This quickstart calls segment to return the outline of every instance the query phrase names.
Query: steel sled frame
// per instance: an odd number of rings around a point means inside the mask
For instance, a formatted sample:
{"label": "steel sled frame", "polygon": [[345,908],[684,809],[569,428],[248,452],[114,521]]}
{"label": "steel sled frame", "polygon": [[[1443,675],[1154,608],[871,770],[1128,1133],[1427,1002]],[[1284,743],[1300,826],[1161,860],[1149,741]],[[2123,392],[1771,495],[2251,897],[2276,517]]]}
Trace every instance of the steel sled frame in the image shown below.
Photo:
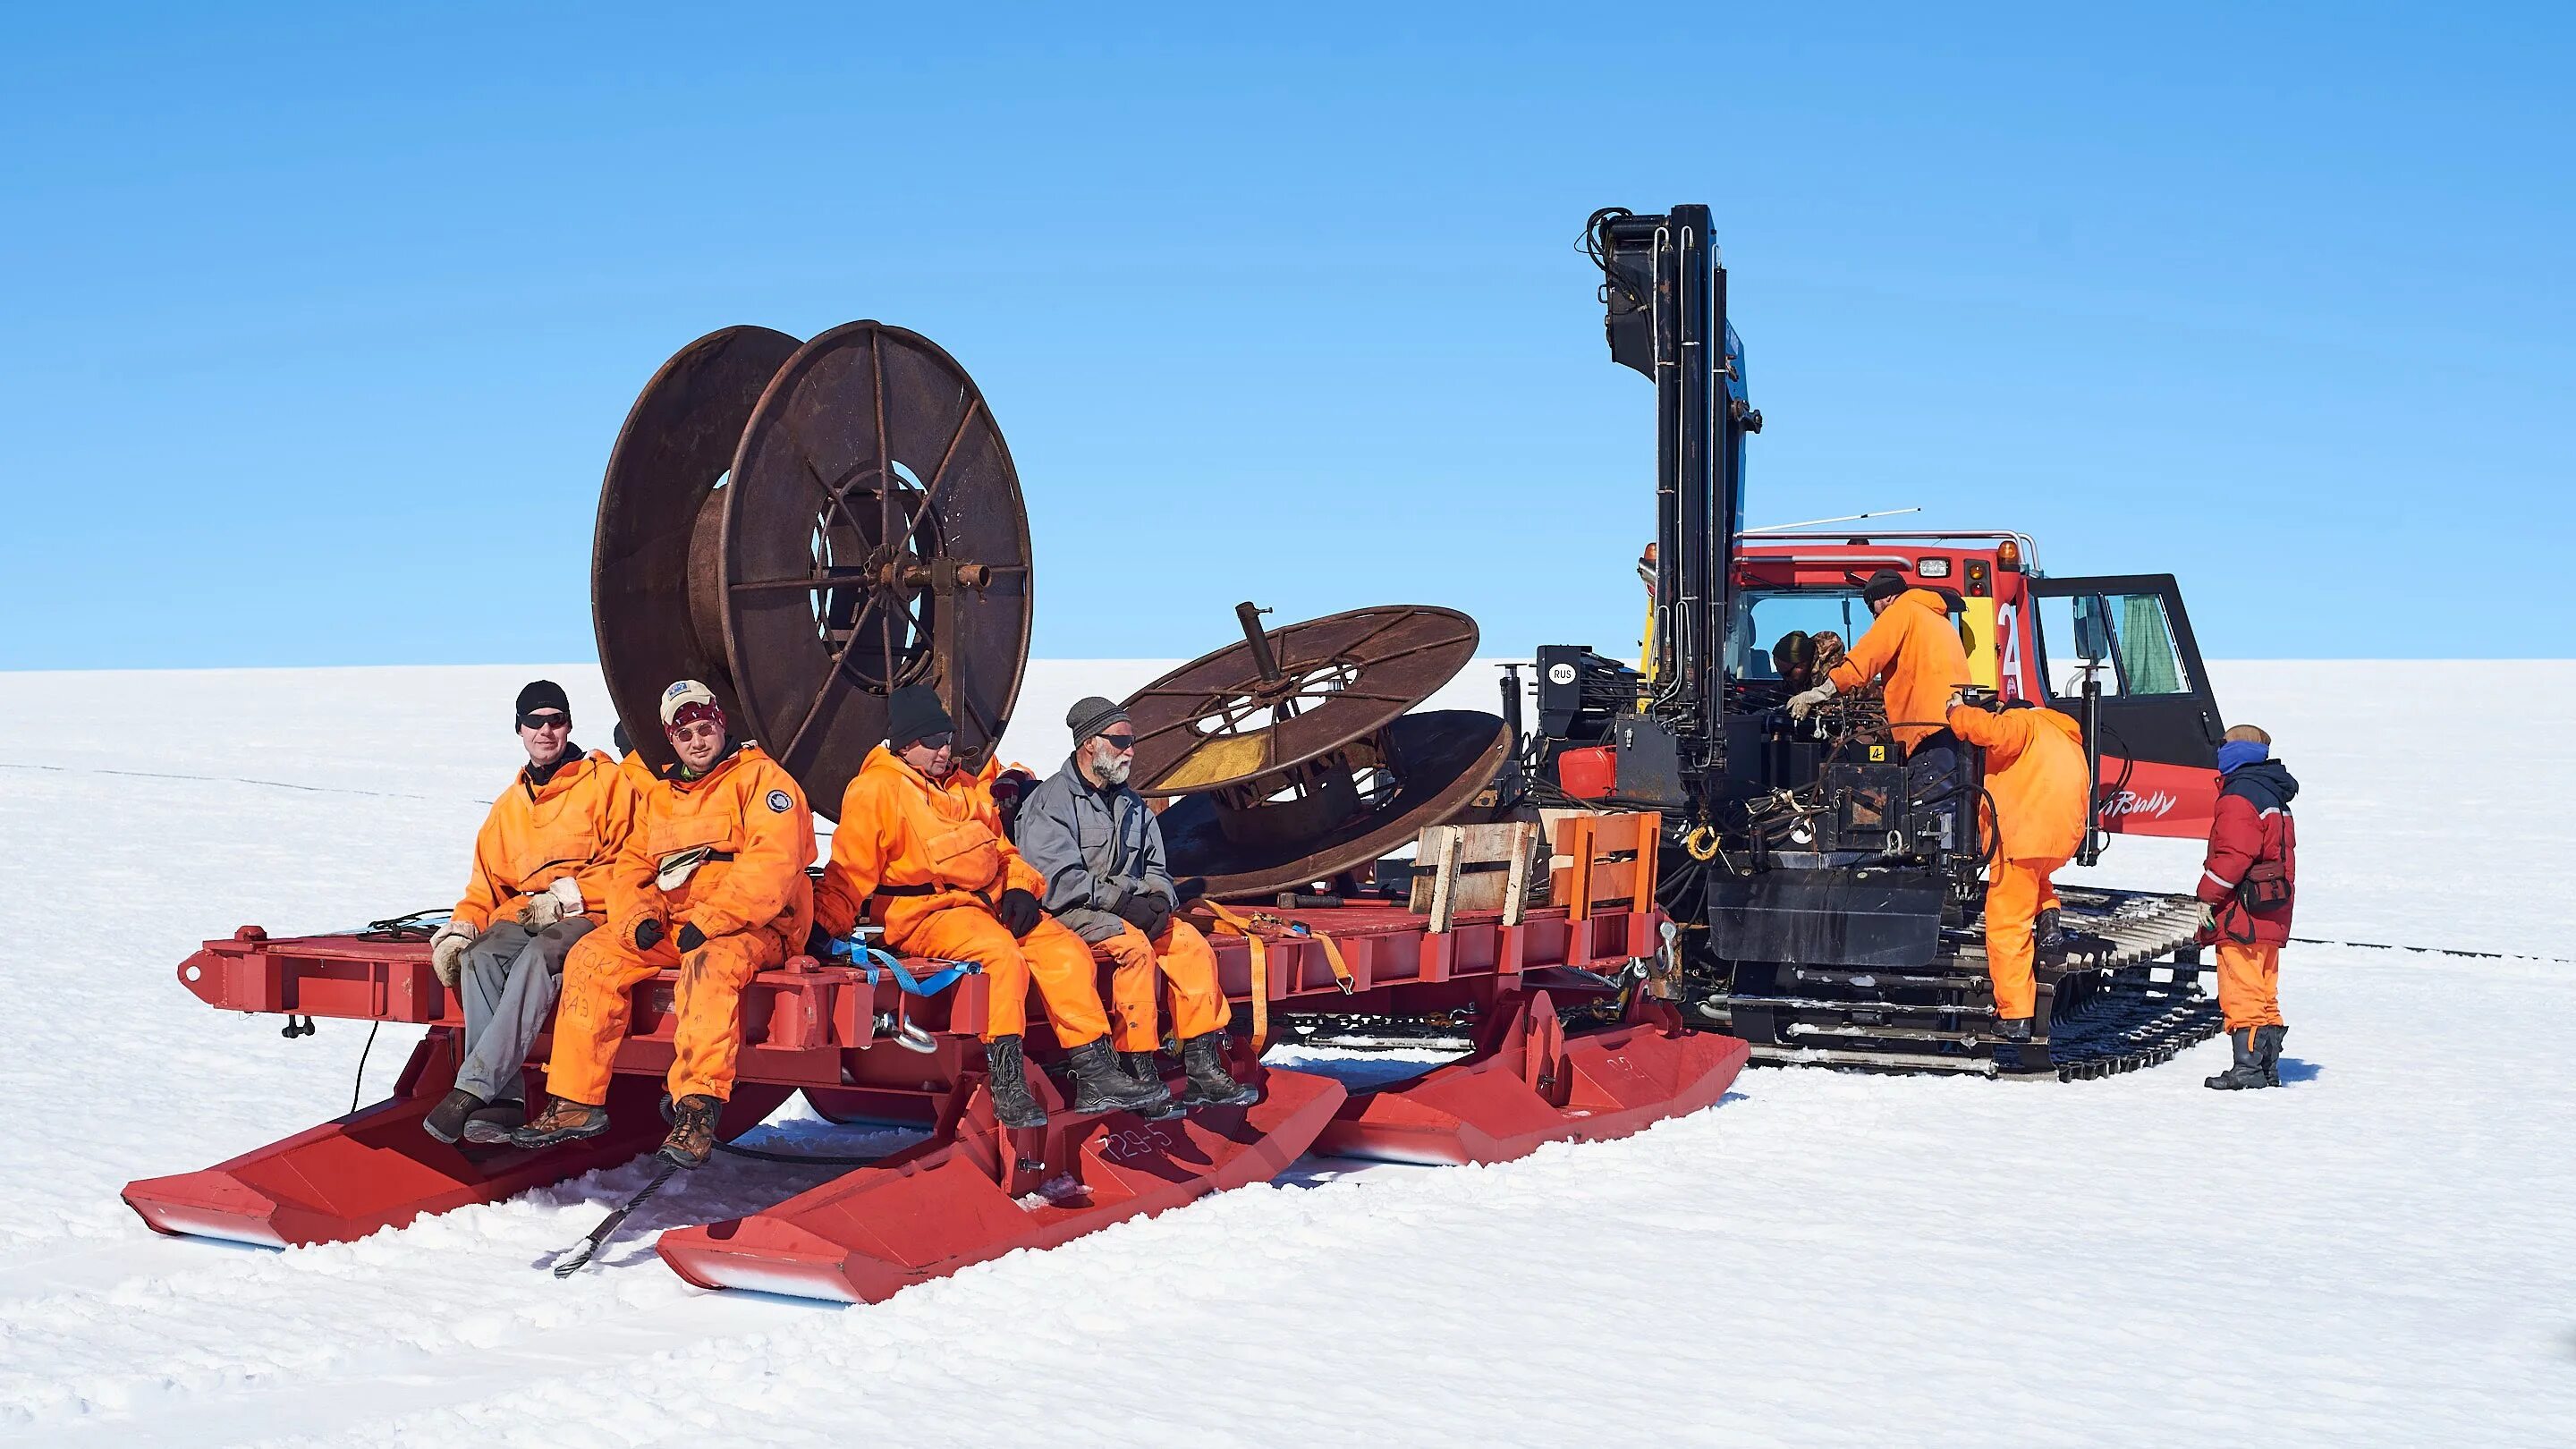
{"label": "steel sled frame", "polygon": [[[1659,913],[1532,911],[1518,924],[1464,915],[1446,933],[1391,905],[1266,914],[1255,940],[1212,932],[1221,982],[1245,1017],[1258,985],[1264,1010],[1363,1016],[1462,1014],[1479,1023],[1473,1051],[1423,1075],[1354,1095],[1325,1075],[1262,1065],[1239,1034],[1236,1072],[1262,1087],[1258,1102],[1152,1122],[1123,1113],[1073,1116],[1049,1073],[1030,1074],[1051,1118],[1042,1130],[1006,1131],[993,1120],[979,1045],[986,979],[972,974],[933,997],[906,995],[895,981],[799,957],[756,978],[741,998],[745,1049],[720,1134],[734,1138],[800,1090],[824,1117],[926,1126],[925,1141],[745,1218],[664,1232],[659,1255],[691,1283],[867,1302],[1019,1248],[1043,1248],[1224,1189],[1272,1179],[1307,1151],[1433,1163],[1502,1162],[1551,1141],[1610,1139],[1717,1102],[1747,1059],[1744,1042],[1693,1030],[1641,987],[1663,918]],[[345,1240],[617,1165],[653,1148],[665,1130],[656,1106],[672,1052],[674,972],[635,988],[633,1027],[617,1058],[607,1135],[541,1152],[437,1143],[418,1124],[454,1081],[462,1024],[456,999],[435,981],[424,941],[348,935],[277,939],[248,926],[180,963],[181,983],[218,1009],[428,1025],[388,1099],[200,1171],[129,1182],[122,1197],[155,1230],[283,1246]],[[1579,1000],[1594,1005],[1570,1031],[1557,1008]],[[531,1052],[532,1092],[551,1046],[542,1036]],[[1052,1045],[1032,1010],[1032,1053]]]}

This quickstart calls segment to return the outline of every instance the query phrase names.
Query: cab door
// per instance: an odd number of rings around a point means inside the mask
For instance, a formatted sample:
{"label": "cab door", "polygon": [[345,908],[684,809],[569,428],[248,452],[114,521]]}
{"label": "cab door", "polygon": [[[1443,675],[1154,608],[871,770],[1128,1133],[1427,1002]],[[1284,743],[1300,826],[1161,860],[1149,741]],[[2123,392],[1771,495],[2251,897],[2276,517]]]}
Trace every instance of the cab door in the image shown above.
{"label": "cab door", "polygon": [[2051,707],[2081,718],[2086,677],[2100,684],[2102,825],[2108,830],[2183,836],[2205,833],[2217,797],[2216,750],[2225,729],[2176,581],[2170,574],[2031,579],[2029,588],[2038,619],[2039,677]]}

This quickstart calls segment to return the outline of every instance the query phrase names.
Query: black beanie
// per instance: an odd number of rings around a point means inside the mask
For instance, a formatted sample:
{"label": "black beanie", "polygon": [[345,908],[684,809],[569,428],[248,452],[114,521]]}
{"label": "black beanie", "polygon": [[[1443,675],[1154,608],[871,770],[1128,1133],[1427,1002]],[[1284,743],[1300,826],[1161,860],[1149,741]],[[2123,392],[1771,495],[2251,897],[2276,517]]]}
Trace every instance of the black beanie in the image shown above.
{"label": "black beanie", "polygon": [[899,751],[931,735],[954,730],[954,724],[936,692],[928,686],[912,685],[896,689],[891,696],[887,742],[890,747]]}
{"label": "black beanie", "polygon": [[1863,587],[1862,594],[1865,603],[1876,604],[1882,600],[1895,598],[1905,592],[1909,587],[1902,575],[1892,570],[1882,569],[1874,573]]}
{"label": "black beanie", "polygon": [[529,683],[519,693],[516,700],[514,720],[548,708],[560,711],[569,719],[570,713],[568,698],[563,687],[552,681],[540,679]]}

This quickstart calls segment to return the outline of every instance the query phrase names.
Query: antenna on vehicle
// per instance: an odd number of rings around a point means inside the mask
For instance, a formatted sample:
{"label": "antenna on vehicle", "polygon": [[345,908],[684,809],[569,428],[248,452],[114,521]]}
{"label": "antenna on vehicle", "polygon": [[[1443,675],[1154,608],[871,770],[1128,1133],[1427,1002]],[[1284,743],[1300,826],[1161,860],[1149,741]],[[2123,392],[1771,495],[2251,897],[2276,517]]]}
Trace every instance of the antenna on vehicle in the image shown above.
{"label": "antenna on vehicle", "polygon": [[1851,515],[1770,525],[1743,530],[1738,536],[1782,531],[1828,524],[1902,515],[1922,512],[1918,506],[1901,509],[1859,513]]}

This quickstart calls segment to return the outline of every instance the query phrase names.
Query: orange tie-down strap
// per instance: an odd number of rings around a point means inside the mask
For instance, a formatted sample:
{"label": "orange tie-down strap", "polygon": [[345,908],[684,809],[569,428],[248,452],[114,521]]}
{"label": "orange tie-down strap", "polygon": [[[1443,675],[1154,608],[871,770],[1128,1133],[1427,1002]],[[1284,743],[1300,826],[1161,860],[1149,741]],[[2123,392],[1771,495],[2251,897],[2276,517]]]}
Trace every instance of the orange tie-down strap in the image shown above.
{"label": "orange tie-down strap", "polygon": [[1266,1049],[1268,1036],[1267,939],[1284,934],[1318,941],[1342,992],[1349,995],[1356,985],[1337,942],[1326,933],[1298,923],[1290,923],[1268,912],[1239,913],[1216,901],[1201,901],[1213,916],[1216,929],[1245,938],[1249,950],[1255,1057]]}

